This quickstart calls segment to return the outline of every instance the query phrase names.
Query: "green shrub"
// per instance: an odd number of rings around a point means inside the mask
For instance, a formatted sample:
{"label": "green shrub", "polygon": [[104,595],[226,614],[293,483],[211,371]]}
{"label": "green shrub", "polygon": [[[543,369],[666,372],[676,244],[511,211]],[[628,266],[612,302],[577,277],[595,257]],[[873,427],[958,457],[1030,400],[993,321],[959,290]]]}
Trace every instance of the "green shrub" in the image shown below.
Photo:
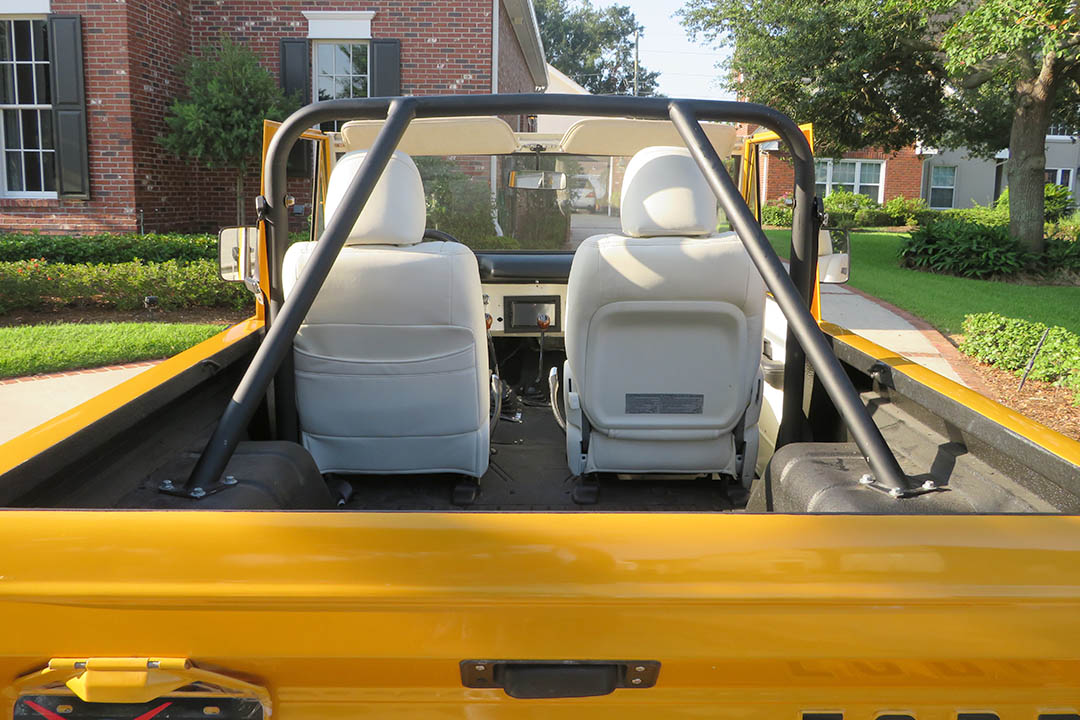
{"label": "green shrub", "polygon": [[[1068,188],[1053,183],[1049,183],[1044,186],[1044,205],[1045,221],[1050,222],[1056,222],[1067,214],[1073,202],[1073,197]],[[1008,218],[1009,206],[1009,189],[1005,188],[995,203],[995,207]]]}
{"label": "green shrub", "polygon": [[920,214],[927,211],[926,202],[920,198],[909,198],[902,196],[897,196],[887,201],[882,207],[883,211],[890,217],[892,226],[910,226],[917,225]]}
{"label": "green shrub", "polygon": [[[963,352],[983,362],[1022,375],[1047,327],[1043,324],[1020,319],[1004,317],[994,313],[966,315],[963,325],[964,340],[960,347]],[[1080,336],[1057,326],[1049,328],[1046,339],[1036,358],[1028,377],[1068,387],[1076,392],[1075,402],[1080,403]]]}
{"label": "green shrub", "polygon": [[785,204],[779,204],[775,205],[766,205],[761,208],[761,220],[763,225],[768,225],[780,227],[791,227],[793,222],[793,207]]}
{"label": "green shrub", "polygon": [[189,307],[228,307],[238,309],[251,308],[253,302],[251,294],[239,283],[227,283],[219,278],[217,261],[197,260],[184,263],[174,260],[158,263],[132,262],[108,264],[64,264],[35,259],[15,262],[0,262],[0,313],[23,308],[27,309],[75,305],[87,306],[92,305],[127,310],[142,308],[145,296],[157,296],[160,309],[177,309]]}
{"label": "green shrub", "polygon": [[474,250],[516,250],[521,249],[521,245],[514,237],[491,235],[492,236],[474,237],[466,239],[462,238],[461,242]]}
{"label": "green shrub", "polygon": [[857,211],[865,209],[875,209],[879,206],[874,200],[864,195],[853,193],[843,189],[838,189],[830,193],[824,200],[824,208],[828,218],[828,223],[830,227],[850,229],[855,226],[855,218]]}
{"label": "green shrub", "polygon": [[37,258],[60,263],[119,263],[140,260],[151,262],[163,262],[169,260],[190,261],[204,259],[217,260],[217,237],[209,234],[188,235],[178,234],[104,234],[80,237],[39,235],[1,234],[0,239],[0,261],[16,261]]}
{"label": "green shrub", "polygon": [[1007,225],[988,224],[945,216],[913,231],[900,248],[902,266],[970,278],[984,278],[1015,273],[1024,268],[1028,261],[1028,255],[1021,245],[1009,235]]}
{"label": "green shrub", "polygon": [[1045,252],[1039,260],[1039,266],[1043,271],[1052,272],[1062,269],[1080,273],[1080,239],[1075,235],[1067,235],[1059,233],[1047,237]]}
{"label": "green shrub", "polygon": [[855,213],[854,220],[855,227],[881,227],[890,226],[895,224],[891,215],[882,208],[862,208]]}

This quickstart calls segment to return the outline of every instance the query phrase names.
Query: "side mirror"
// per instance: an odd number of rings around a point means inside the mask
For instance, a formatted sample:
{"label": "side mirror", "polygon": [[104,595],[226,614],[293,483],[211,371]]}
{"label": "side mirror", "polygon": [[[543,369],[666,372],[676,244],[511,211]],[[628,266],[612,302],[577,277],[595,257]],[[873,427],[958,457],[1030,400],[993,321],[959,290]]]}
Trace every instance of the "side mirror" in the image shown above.
{"label": "side mirror", "polygon": [[844,229],[828,229],[822,228],[819,237],[819,246],[818,269],[819,282],[823,284],[843,284],[848,282],[850,273],[850,240],[848,231]]}
{"label": "side mirror", "polygon": [[562,190],[567,187],[566,173],[554,171],[510,171],[508,184],[510,188],[522,189],[545,190]]}
{"label": "side mirror", "polygon": [[220,230],[218,238],[219,258],[219,271],[222,279],[229,282],[244,282],[248,289],[255,293],[259,292],[258,273],[258,230],[254,227],[231,227]]}

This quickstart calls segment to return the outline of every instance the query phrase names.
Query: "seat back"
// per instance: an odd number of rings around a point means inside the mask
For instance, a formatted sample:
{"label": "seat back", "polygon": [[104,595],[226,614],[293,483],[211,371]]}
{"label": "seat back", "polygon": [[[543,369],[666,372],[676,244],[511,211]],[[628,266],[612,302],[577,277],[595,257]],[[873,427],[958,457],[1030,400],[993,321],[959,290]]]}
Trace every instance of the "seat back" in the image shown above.
{"label": "seat back", "polygon": [[[294,340],[297,404],[303,441],[324,473],[459,473],[478,477],[486,471],[489,451],[488,424],[489,401],[486,332],[478,267],[474,254],[464,245],[450,242],[422,242],[425,219],[424,195],[419,173],[409,156],[399,152],[392,157]],[[358,150],[341,157],[329,180],[326,213],[328,222],[338,210],[343,192],[360,167],[367,153]],[[296,243],[286,252],[282,285],[288,298],[316,244]]]}
{"label": "seat back", "polygon": [[764,284],[735,234],[716,235],[716,200],[685,148],[654,148],[640,151],[628,165],[622,192],[622,234],[594,236],[584,241],[575,254],[569,280],[566,317],[568,409],[577,404],[582,416],[578,428],[590,434],[584,453],[572,432],[568,432],[568,455],[575,472],[742,472],[749,433],[756,459],[756,422],[761,393],[759,371],[763,328]]}

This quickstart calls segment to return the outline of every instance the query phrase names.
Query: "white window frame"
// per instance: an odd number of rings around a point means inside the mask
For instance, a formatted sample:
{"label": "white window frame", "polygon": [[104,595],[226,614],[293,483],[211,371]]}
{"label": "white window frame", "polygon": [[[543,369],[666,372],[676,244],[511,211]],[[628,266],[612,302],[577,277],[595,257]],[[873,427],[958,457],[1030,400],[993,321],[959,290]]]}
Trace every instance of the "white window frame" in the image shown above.
{"label": "white window frame", "polygon": [[[1044,171],[1055,172],[1055,180],[1051,183],[1064,186],[1071,191],[1075,180],[1076,171],[1072,168],[1053,168],[1047,167]],[[1065,184],[1061,184],[1061,177],[1064,172],[1069,173],[1069,182]]]}
{"label": "white window frame", "polygon": [[312,75],[311,80],[311,94],[313,101],[319,101],[318,90],[319,73],[318,50],[320,45],[364,45],[367,49],[366,78],[367,97],[371,97],[371,45],[370,38],[342,38],[322,38],[310,40],[311,64]]}
{"label": "white window frame", "polygon": [[[958,173],[958,165],[931,165],[930,170],[929,186],[927,202],[929,209],[951,209],[955,208],[956,198],[956,184]],[[954,169],[953,180],[952,185],[933,185],[933,171],[935,167],[950,167]],[[947,189],[952,190],[952,203],[948,206],[937,206],[933,205],[933,189]]]}
{"label": "white window frame", "polygon": [[[861,168],[863,164],[872,164],[880,166],[877,198],[872,198],[880,204],[883,202],[885,183],[886,160],[846,158],[835,159],[831,158],[818,158],[817,161],[827,163],[827,168],[825,184],[826,188],[825,193],[826,197],[833,192],[833,170],[834,162],[852,162],[856,163],[855,174],[854,191],[857,195],[861,185]],[[815,177],[815,185],[817,184]]]}
{"label": "white window frame", "polygon": [[[1047,138],[1072,138],[1078,135],[1077,129],[1062,123],[1060,124],[1051,124],[1048,129],[1047,134]],[[1066,131],[1064,132],[1056,132],[1058,131]]]}
{"label": "white window frame", "polygon": [[[7,150],[4,123],[0,119],[0,199],[58,199],[58,191],[41,191],[9,190],[7,186]],[[19,9],[26,8],[27,14],[18,14],[6,13],[0,14],[0,25],[8,21],[47,21],[47,15],[41,13],[42,9],[47,14],[50,2],[46,1],[24,2],[18,4]],[[42,110],[51,111],[52,104],[8,104],[0,103],[0,111]],[[55,162],[56,147],[49,153]],[[23,184],[25,188],[25,164],[23,170]],[[47,152],[38,152],[43,159]],[[35,40],[31,34],[31,44]],[[32,58],[36,54],[32,48]],[[50,69],[52,61],[50,57],[49,64]],[[19,121],[21,128],[21,117]]]}

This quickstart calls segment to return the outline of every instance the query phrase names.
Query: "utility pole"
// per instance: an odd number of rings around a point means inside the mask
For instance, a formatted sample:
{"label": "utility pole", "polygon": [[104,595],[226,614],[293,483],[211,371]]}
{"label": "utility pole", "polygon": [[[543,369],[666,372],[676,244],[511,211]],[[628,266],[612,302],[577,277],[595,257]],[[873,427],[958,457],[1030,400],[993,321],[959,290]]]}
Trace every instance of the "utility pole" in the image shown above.
{"label": "utility pole", "polygon": [[633,90],[634,97],[639,95],[639,84],[638,80],[639,74],[639,31],[635,28],[635,46],[634,67]]}

